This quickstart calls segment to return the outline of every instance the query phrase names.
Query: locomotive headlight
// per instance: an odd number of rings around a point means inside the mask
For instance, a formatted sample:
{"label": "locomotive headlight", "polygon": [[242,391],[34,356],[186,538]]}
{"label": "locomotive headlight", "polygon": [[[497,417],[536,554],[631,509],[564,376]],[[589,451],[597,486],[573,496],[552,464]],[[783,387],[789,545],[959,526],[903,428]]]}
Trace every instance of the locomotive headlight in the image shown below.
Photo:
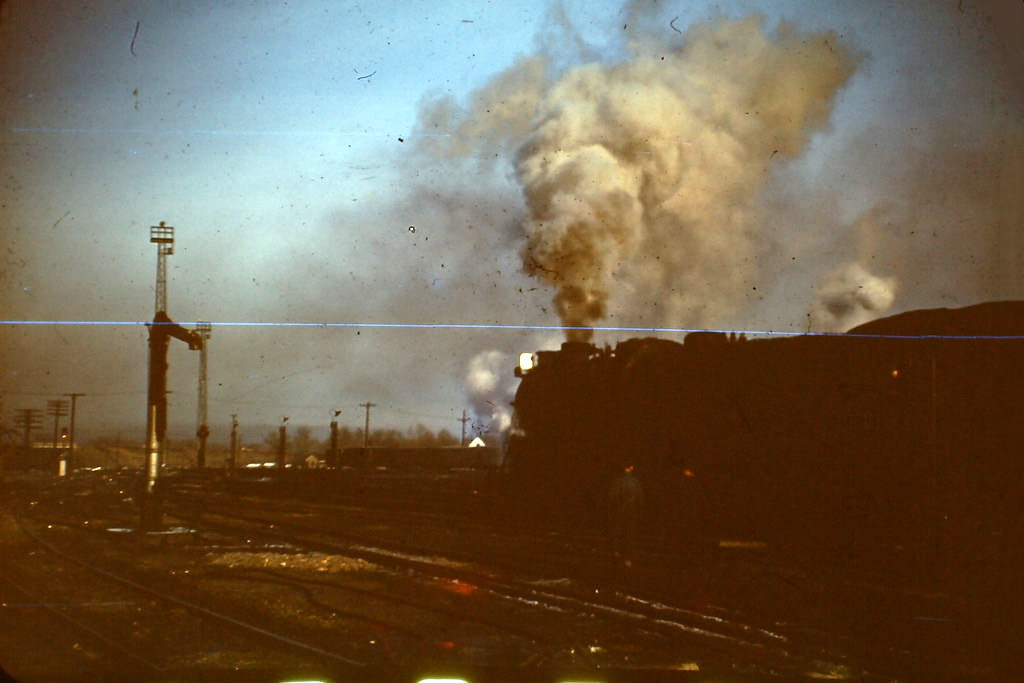
{"label": "locomotive headlight", "polygon": [[521,372],[526,372],[532,370],[535,366],[535,358],[533,353],[528,352],[520,353],[519,360],[519,368]]}

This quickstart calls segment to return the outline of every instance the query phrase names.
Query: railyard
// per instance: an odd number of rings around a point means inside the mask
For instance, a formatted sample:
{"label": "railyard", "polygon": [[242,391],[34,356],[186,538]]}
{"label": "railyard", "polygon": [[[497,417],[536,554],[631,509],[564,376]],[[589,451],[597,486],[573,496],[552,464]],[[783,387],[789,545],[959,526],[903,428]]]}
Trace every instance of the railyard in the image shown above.
{"label": "railyard", "polygon": [[896,680],[960,676],[1001,678],[1019,670],[1020,613],[1014,600],[1012,558],[997,538],[978,546],[987,556],[965,557],[950,549],[892,548],[863,555],[859,549],[770,544],[751,539],[706,538],[679,543],[642,535],[631,569],[615,565],[601,530],[508,517],[481,472],[421,473],[375,472],[293,472],[290,479],[189,472],[168,476],[161,529],[140,534],[133,491],[141,472],[82,472],[63,479],[38,474],[10,475],[3,514],[0,636],[7,673],[17,680],[75,678],[184,680],[216,674],[239,680],[408,680],[454,675],[465,680],[629,680],[635,675],[675,680],[837,679]]}

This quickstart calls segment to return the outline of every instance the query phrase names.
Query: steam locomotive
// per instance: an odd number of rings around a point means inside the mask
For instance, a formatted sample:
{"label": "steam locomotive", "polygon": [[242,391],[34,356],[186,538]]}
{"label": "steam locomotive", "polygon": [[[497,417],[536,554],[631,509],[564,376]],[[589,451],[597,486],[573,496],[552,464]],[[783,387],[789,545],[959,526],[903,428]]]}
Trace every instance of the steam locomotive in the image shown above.
{"label": "steam locomotive", "polygon": [[521,381],[514,399],[515,416],[504,462],[506,493],[523,510],[568,524],[602,523],[610,483],[624,468],[633,467],[644,488],[644,532],[673,538],[742,537],[820,543],[907,542],[940,534],[968,536],[1019,533],[1024,501],[1024,302],[1008,300],[954,309],[919,310],[876,320],[842,334],[755,338],[712,332],[690,333],[682,343],[656,338],[632,339],[601,348],[587,343],[565,342],[560,350],[524,354],[516,371]]}

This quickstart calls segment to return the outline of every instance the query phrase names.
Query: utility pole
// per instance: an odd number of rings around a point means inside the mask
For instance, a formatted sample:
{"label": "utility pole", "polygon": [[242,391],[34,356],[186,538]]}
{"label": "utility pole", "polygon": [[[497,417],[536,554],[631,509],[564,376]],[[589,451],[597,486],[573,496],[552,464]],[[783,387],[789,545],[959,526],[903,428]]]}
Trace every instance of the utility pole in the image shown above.
{"label": "utility pole", "polygon": [[360,407],[364,407],[365,409],[364,441],[363,446],[364,450],[368,447],[369,439],[369,423],[370,409],[378,404],[370,402],[366,402],[368,403],[360,404]]}
{"label": "utility pole", "polygon": [[40,409],[18,409],[16,417],[16,426],[23,430],[23,445],[26,449],[31,447],[31,434],[41,423]]}
{"label": "utility pole", "polygon": [[282,423],[279,429],[279,437],[276,467],[279,474],[282,473],[285,468],[287,441],[287,431],[286,424],[289,418],[286,416],[282,418]]}
{"label": "utility pole", "polygon": [[206,460],[206,444],[210,431],[207,421],[207,353],[208,341],[212,333],[212,323],[200,321],[196,325],[195,332],[202,340],[202,345],[200,349],[197,410],[197,428],[196,433],[198,441],[197,456],[197,468],[201,470],[205,468]]}
{"label": "utility pole", "polygon": [[[47,403],[47,414],[54,417],[53,437],[51,442],[54,455],[57,455],[58,448],[57,443],[59,418],[68,415],[67,402],[63,400],[49,400]],[[67,460],[65,454],[60,453],[59,457],[58,476],[63,477],[67,475]]]}
{"label": "utility pole", "polygon": [[75,437],[76,413],[76,402],[79,397],[85,396],[85,393],[67,393],[63,395],[70,397],[71,401],[70,421],[69,442],[68,446],[69,450],[69,457],[74,459]]}
{"label": "utility pole", "polygon": [[462,416],[459,420],[461,423],[461,431],[460,446],[465,447],[466,427],[466,423],[471,419],[467,416],[465,408],[462,410]]}
{"label": "utility pole", "polygon": [[237,414],[232,414],[232,421],[230,437],[229,456],[227,469],[230,477],[237,466],[238,444],[237,429],[239,425],[237,418]]}
{"label": "utility pole", "polygon": [[330,439],[329,466],[336,467],[340,466],[338,452],[339,440],[338,423],[337,418],[342,412],[342,410],[334,410],[334,418],[330,423]]}

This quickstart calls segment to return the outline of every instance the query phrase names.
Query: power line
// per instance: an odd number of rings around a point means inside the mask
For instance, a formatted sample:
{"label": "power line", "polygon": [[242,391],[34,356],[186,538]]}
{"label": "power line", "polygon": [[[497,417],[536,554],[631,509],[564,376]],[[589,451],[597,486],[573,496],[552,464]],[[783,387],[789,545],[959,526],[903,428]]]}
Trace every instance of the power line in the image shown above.
{"label": "power line", "polygon": [[[386,408],[389,412],[407,416],[440,421],[447,421],[451,419],[453,415],[441,415],[421,412],[397,407],[389,404]],[[435,403],[442,401],[434,401]]]}
{"label": "power line", "polygon": [[[92,397],[108,397],[117,396],[140,395],[145,395],[147,391],[126,391],[124,392],[93,392],[89,394]],[[22,391],[4,390],[3,393],[11,395],[24,396],[52,396],[54,392],[28,392]]]}
{"label": "power line", "polygon": [[[363,328],[376,329],[491,330],[510,331],[613,332],[679,334],[701,333],[744,334],[748,336],[785,337],[825,337],[877,339],[932,340],[1024,340],[1024,335],[992,335],[896,334],[769,330],[636,326],[580,326],[480,323],[329,322],[273,321],[220,321],[210,325],[225,327],[255,327],[330,328],[353,329]],[[148,321],[32,320],[0,320],[0,325],[43,326],[142,326],[159,324]],[[195,325],[195,322],[186,322],[181,325]]]}
{"label": "power line", "polygon": [[285,407],[290,409],[294,412],[296,410],[320,410],[324,406],[321,404],[298,404],[285,401],[276,400],[254,401],[235,400],[228,398],[224,399],[216,398],[211,398],[210,403],[221,404],[251,406],[270,408],[281,408]]}
{"label": "power line", "polygon": [[[357,137],[374,136],[367,133],[325,129],[287,130],[249,129],[165,129],[94,127],[12,127],[11,132],[22,134],[32,133],[39,134],[52,134],[137,135],[169,137],[174,136],[273,137],[293,137],[316,136],[341,137]],[[449,137],[451,134],[418,134],[422,137]]]}

